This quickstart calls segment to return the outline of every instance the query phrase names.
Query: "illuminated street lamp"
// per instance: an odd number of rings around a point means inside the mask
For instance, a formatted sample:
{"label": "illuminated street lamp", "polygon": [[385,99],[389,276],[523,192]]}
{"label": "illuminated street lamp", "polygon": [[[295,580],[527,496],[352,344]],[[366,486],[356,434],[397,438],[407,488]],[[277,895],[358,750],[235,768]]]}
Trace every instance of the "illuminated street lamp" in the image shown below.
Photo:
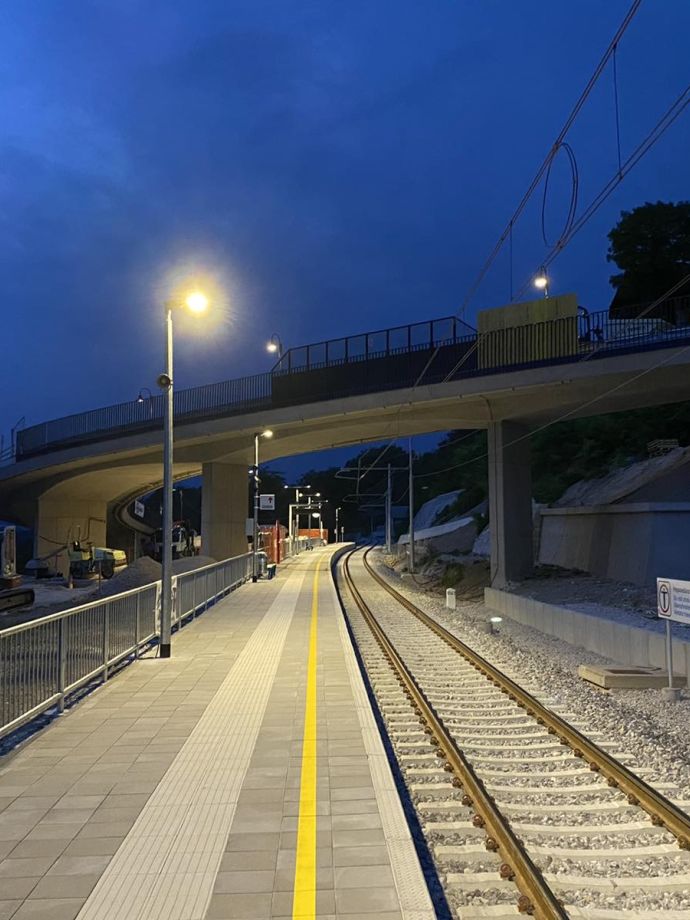
{"label": "illuminated street lamp", "polygon": [[533,279],[533,283],[534,287],[544,292],[544,297],[548,299],[548,288],[549,280],[544,267],[541,267]]}
{"label": "illuminated street lamp", "polygon": [[208,298],[198,290],[190,293],[183,299],[172,299],[166,305],[166,371],[159,376],[157,381],[165,396],[164,407],[163,510],[162,533],[162,582],[160,640],[159,653],[161,658],[169,658],[171,653],[172,607],[172,516],[173,494],[173,309],[185,306],[194,314],[202,314],[208,308]]}
{"label": "illuminated street lamp", "polygon": [[254,490],[253,513],[253,533],[252,556],[252,582],[256,583],[258,579],[257,555],[258,543],[258,523],[259,501],[260,482],[259,473],[259,439],[262,437],[268,439],[273,438],[273,432],[269,429],[254,434]]}
{"label": "illuminated street lamp", "polygon": [[281,358],[283,353],[283,346],[281,340],[277,334],[272,334],[266,346],[267,352],[274,354],[278,354],[278,357]]}

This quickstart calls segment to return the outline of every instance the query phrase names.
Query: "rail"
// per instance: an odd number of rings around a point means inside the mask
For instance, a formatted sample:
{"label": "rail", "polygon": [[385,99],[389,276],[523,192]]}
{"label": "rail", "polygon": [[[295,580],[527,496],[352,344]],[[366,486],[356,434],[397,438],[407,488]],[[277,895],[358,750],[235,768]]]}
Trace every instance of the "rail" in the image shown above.
{"label": "rail", "polygon": [[[490,374],[519,371],[532,367],[600,359],[615,354],[638,352],[690,343],[690,296],[663,303],[663,313],[637,318],[612,318],[606,310],[491,331],[479,334],[453,316],[289,349],[270,372],[174,392],[174,413],[179,424],[368,393],[412,387],[419,381],[430,384]],[[163,396],[153,396],[41,423],[16,432],[15,461],[106,437],[119,437],[160,429],[163,416]],[[644,305],[638,306],[636,316],[644,313]]]}
{"label": "rail", "polygon": [[[0,739],[50,709],[63,711],[69,696],[96,679],[107,680],[112,670],[127,659],[136,657],[159,636],[161,581],[60,612],[37,620],[0,630]],[[251,576],[252,554],[244,554],[173,577],[173,626],[178,625],[214,603]]]}

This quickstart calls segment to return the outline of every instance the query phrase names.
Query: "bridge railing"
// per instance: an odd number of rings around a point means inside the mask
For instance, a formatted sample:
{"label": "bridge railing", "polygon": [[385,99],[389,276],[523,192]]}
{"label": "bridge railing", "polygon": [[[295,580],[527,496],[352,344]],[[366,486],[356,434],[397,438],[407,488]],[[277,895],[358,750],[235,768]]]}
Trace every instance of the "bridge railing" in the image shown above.
{"label": "bridge railing", "polygon": [[[450,317],[307,345],[287,351],[271,372],[175,392],[176,421],[183,423],[205,418],[230,416],[265,408],[273,408],[413,386],[494,373],[516,371],[530,367],[593,359],[616,353],[668,347],[690,338],[690,297],[669,300],[651,315],[634,318],[644,312],[643,305],[629,308],[632,318],[614,318],[604,311],[495,330],[479,335],[462,321]],[[162,427],[163,396],[155,396],[140,402],[134,401],[65,417],[16,432],[16,460],[109,436],[117,437]]]}
{"label": "bridge railing", "polygon": [[[128,659],[136,657],[159,636],[161,581],[139,588],[63,611],[37,620],[0,630],[0,739],[53,707],[62,711],[69,697],[87,684],[99,679],[105,681],[114,668]],[[178,624],[214,603],[251,576],[251,554],[246,554],[175,576],[173,594],[173,625]]]}

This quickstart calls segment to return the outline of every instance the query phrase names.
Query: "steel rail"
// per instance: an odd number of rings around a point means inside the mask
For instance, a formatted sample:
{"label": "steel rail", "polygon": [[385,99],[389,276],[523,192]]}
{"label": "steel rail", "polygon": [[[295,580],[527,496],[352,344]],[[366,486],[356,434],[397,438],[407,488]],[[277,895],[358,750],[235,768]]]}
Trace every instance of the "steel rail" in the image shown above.
{"label": "steel rail", "polygon": [[473,807],[476,813],[472,823],[486,829],[486,849],[499,852],[504,860],[499,872],[502,879],[514,881],[520,893],[517,903],[520,912],[533,915],[539,920],[568,920],[568,913],[530,857],[473,768],[448,732],[388,637],[374,616],[354,583],[349,568],[349,561],[356,549],[344,557],[343,570],[346,585],[354,601],[367,623],[384,655],[391,665],[417,713],[427,726],[427,731],[439,748],[438,755],[447,761],[447,770],[455,775],[454,784],[464,788],[463,804]]}
{"label": "steel rail", "polygon": [[650,815],[653,824],[664,827],[675,836],[681,849],[690,849],[690,816],[565,720],[548,708],[518,684],[446,629],[432,617],[423,611],[392,587],[373,568],[367,558],[370,548],[363,555],[364,566],[373,579],[403,606],[442,639],[538,722],[546,727],[550,734],[558,736],[561,743],[569,746],[577,756],[587,760],[592,771],[601,773],[612,787],[616,787],[626,794],[630,804],[638,806]]}

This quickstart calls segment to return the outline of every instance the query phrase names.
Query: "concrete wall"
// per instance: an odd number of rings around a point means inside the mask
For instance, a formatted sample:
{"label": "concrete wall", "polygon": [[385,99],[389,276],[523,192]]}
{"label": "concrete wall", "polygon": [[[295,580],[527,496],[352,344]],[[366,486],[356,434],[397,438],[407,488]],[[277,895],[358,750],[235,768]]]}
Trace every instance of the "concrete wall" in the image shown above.
{"label": "concrete wall", "polygon": [[599,506],[543,509],[542,515],[539,562],[587,572],[637,584],[654,584],[659,576],[690,580],[690,503],[658,503],[631,503]]}
{"label": "concrete wall", "polygon": [[[623,665],[647,666],[664,668],[666,664],[664,634],[607,620],[554,605],[544,603],[504,591],[485,588],[485,604],[491,610],[548,635],[554,636],[574,646],[583,648]],[[685,675],[690,687],[690,642],[675,638],[673,642],[673,657],[674,673]]]}
{"label": "concrete wall", "polygon": [[[561,296],[537,299],[478,312],[477,328],[480,335],[478,347],[479,367],[489,367],[502,364],[507,365],[573,354],[578,351],[577,318],[577,297],[573,293]],[[527,331],[523,327],[560,319],[557,327],[538,331],[534,329]],[[505,330],[515,330],[508,335]]]}
{"label": "concrete wall", "polygon": [[[79,539],[101,546],[106,546],[107,506],[105,501],[56,498],[45,496],[37,500],[34,535],[34,554],[39,557],[46,556],[68,542]],[[62,552],[56,561],[56,569],[66,575],[70,566],[66,552]]]}
{"label": "concrete wall", "polygon": [[213,462],[204,464],[202,468],[202,552],[219,560],[242,554],[247,552],[247,538],[245,532],[245,526],[248,513],[248,469],[246,465]]}

